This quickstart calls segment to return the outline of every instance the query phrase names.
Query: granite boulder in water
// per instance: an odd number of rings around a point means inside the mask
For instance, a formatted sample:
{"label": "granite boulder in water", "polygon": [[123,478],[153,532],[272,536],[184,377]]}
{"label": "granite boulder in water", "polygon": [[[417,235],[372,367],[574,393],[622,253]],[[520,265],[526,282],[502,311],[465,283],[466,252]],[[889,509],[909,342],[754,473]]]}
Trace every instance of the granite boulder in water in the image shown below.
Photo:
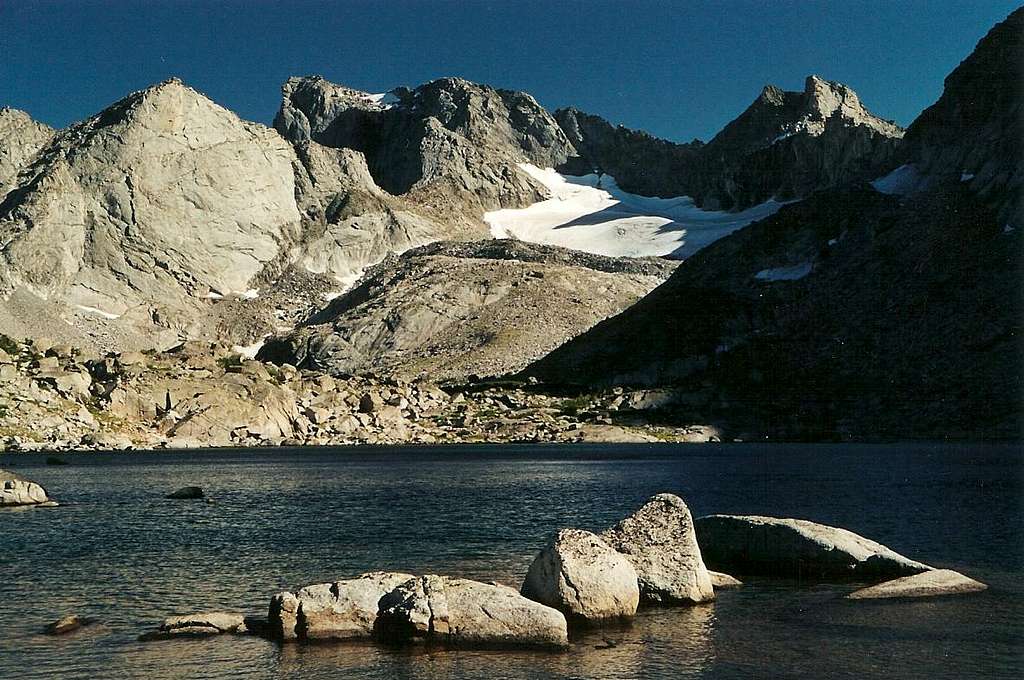
{"label": "granite boulder in water", "polygon": [[952,570],[944,569],[933,570],[884,582],[877,585],[861,589],[846,596],[849,599],[918,598],[979,592],[987,589],[987,585]]}
{"label": "granite boulder in water", "polygon": [[6,507],[36,505],[52,503],[43,487],[36,483],[12,472],[0,469],[0,507]]}
{"label": "granite boulder in water", "polygon": [[145,641],[183,637],[204,637],[225,634],[244,634],[248,633],[243,615],[220,612],[207,612],[171,617],[164,620],[156,630],[141,635],[139,639]]}
{"label": "granite boulder in water", "polygon": [[691,513],[682,498],[672,494],[659,494],[652,498],[633,514],[600,535],[610,546],[625,556],[637,572],[641,598],[646,601],[662,603],[699,603],[714,599],[712,583],[702,557],[695,533]]}
{"label": "granite boulder in water", "polygon": [[637,572],[629,561],[600,537],[592,533],[577,529],[562,529],[538,555],[530,566],[521,591],[524,596],[560,610],[568,616],[589,621],[629,617],[636,613],[640,595]]}
{"label": "granite boulder in water", "polygon": [[754,516],[712,515],[697,519],[695,523],[697,536],[704,559],[710,568],[729,572],[793,576],[850,577],[891,577],[911,575],[931,570],[929,566],[903,556],[883,545],[847,530],[804,520]]}
{"label": "granite boulder in water", "polygon": [[566,618],[559,611],[526,598],[509,587],[444,576],[428,575],[407,581],[381,599],[377,627],[378,636],[384,641],[401,643],[422,642],[450,647],[503,648],[563,648],[568,646]]}

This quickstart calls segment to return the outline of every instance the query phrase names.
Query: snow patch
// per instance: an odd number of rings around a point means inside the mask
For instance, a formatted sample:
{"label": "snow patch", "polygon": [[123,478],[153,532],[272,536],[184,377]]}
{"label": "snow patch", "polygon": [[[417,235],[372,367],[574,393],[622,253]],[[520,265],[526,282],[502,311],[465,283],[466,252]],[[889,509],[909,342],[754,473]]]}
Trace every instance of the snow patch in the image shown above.
{"label": "snow patch", "polygon": [[976,176],[972,173],[962,173],[960,179],[961,182],[967,182],[973,179]]}
{"label": "snow patch", "polygon": [[1015,227],[1009,224],[1005,224],[1003,228],[1003,233],[1006,234],[1012,233],[1015,229]]}
{"label": "snow patch", "polygon": [[114,320],[120,318],[121,314],[114,314],[94,307],[82,305],[75,305],[78,309],[84,312],[97,315],[109,320]]}
{"label": "snow patch", "polygon": [[269,335],[268,333],[251,345],[245,346],[234,345],[231,349],[238,354],[248,359],[254,359],[259,351],[265,343],[266,339]]}
{"label": "snow patch", "polygon": [[518,167],[547,188],[553,197],[522,209],[503,209],[485,213],[484,218],[495,238],[510,238],[565,247],[608,256],[675,256],[684,259],[713,242],[757,220],[763,219],[775,213],[784,203],[771,200],[741,212],[706,211],[698,208],[690,197],[661,198],[640,196],[623,191],[611,175],[564,176],[549,168],[545,170],[524,162]]}
{"label": "snow patch", "polygon": [[257,299],[259,296],[259,289],[249,289],[240,293],[239,296],[245,299]]}
{"label": "snow patch", "polygon": [[799,280],[807,276],[812,271],[813,267],[812,263],[807,262],[787,267],[781,267],[762,270],[755,274],[754,278],[758,280],[767,282]]}
{"label": "snow patch", "polygon": [[386,92],[384,93],[380,93],[368,94],[366,97],[369,101],[380,106],[385,109],[390,108],[401,101],[399,98],[391,92]]}
{"label": "snow patch", "polygon": [[892,195],[905,195],[913,193],[923,188],[924,179],[912,164],[907,164],[899,167],[888,174],[871,182],[871,186],[881,193]]}

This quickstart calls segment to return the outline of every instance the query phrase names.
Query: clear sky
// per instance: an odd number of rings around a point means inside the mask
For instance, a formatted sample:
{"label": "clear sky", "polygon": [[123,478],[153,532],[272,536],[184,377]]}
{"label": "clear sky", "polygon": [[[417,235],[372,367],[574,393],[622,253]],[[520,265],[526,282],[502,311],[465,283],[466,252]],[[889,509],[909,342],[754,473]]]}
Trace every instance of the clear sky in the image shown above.
{"label": "clear sky", "polygon": [[279,103],[281,83],[291,75],[319,74],[348,86],[376,92],[450,75],[531,92],[548,109],[572,105],[619,123],[678,141],[710,137],[751,102],[767,83],[798,90],[811,72],[851,85],[874,113],[906,125],[941,93],[943,79],[971,50],[988,29],[1018,6],[1020,0],[839,0],[820,2],[789,0],[654,1],[565,0],[305,1],[63,0],[0,0],[0,104],[22,109],[57,127],[93,114],[128,93],[175,75],[245,118],[270,123]]}

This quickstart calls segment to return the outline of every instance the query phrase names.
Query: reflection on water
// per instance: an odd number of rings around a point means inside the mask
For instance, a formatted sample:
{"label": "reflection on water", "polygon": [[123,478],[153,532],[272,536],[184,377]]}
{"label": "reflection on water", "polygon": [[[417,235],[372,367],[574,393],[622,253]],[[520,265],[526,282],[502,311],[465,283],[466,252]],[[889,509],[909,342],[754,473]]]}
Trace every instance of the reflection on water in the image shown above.
{"label": "reflection on water", "polygon": [[[0,676],[26,678],[478,678],[881,677],[1016,677],[1021,667],[1022,570],[1021,455],[1012,447],[648,446],[601,447],[501,447],[246,453],[210,452],[71,457],[71,466],[45,467],[44,456],[7,457],[0,465],[36,478],[64,503],[61,508],[0,513]],[[721,591],[715,603],[699,607],[644,609],[631,625],[576,631],[566,653],[452,651],[383,648],[370,644],[281,645],[249,637],[139,643],[135,637],[167,615],[217,609],[263,615],[273,592],[377,569],[440,573],[518,585],[535,553],[557,527],[604,529],[662,490],[681,494],[697,513],[742,512],[805,517],[850,528],[932,564],[960,569],[992,585],[978,596],[914,602],[848,602],[841,597],[855,585],[753,580],[741,589]],[[39,634],[45,624],[72,610],[101,622],[60,639]],[[190,483],[202,485],[215,503],[169,502],[163,494]]]}

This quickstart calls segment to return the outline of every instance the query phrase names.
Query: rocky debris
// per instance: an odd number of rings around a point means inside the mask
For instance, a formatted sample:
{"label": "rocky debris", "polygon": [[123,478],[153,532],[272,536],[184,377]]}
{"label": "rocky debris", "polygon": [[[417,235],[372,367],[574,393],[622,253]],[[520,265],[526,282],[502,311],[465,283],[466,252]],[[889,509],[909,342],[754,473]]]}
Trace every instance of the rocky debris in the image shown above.
{"label": "rocky debris", "polygon": [[57,636],[64,635],[76,631],[83,627],[95,623],[93,619],[80,616],[76,614],[68,614],[53,622],[47,625],[44,630],[45,634]]}
{"label": "rocky debris", "polygon": [[285,336],[268,339],[258,358],[337,375],[377,373],[410,378],[429,376],[435,380],[465,380],[469,375],[492,376],[516,371],[603,319],[627,307],[655,287],[672,267],[649,260],[622,262],[551,247],[538,247],[509,240],[471,243],[441,243],[414,249],[371,269],[356,288],[337,299],[303,326]]}
{"label": "rocky debris", "polygon": [[200,499],[204,497],[204,493],[201,487],[195,486],[186,486],[166,495],[165,498],[170,499],[188,500],[191,499]]}
{"label": "rocky debris", "polygon": [[12,472],[0,469],[0,507],[6,507],[47,504],[52,503],[43,487],[38,484]]}
{"label": "rocky debris", "polygon": [[52,138],[54,131],[47,126],[33,120],[27,113],[4,106],[0,111],[0,203],[17,182],[17,177],[20,171],[31,163],[36,155]]}
{"label": "rocky debris", "polygon": [[943,93],[937,102],[922,112],[909,127],[897,163],[912,164],[915,173],[933,184],[946,182],[962,183],[996,211],[1001,224],[1024,228],[1024,145],[1021,126],[1024,89],[1024,8],[1019,8],[990,30],[973,51],[945,80]]}
{"label": "rocky debris", "polygon": [[720,589],[738,587],[743,585],[742,581],[739,580],[734,577],[724,573],[712,571],[707,571],[714,589]]}
{"label": "rocky debris", "polygon": [[637,573],[630,562],[600,537],[589,532],[576,529],[562,529],[538,555],[530,566],[521,590],[524,596],[560,610],[571,618],[592,621],[630,617],[636,613],[640,596]]}
{"label": "rocky debris", "polygon": [[142,641],[147,641],[185,637],[207,637],[225,634],[235,634],[240,635],[249,633],[245,623],[245,617],[239,614],[219,612],[208,612],[167,618],[159,625],[157,629],[144,634],[138,638]]}
{"label": "rocky debris", "polygon": [[564,648],[568,646],[566,619],[559,611],[530,600],[508,587],[443,576],[427,575],[406,582],[381,599],[377,631],[382,640],[394,643],[420,642],[451,647],[502,648],[528,647],[535,648]]}
{"label": "rocky debris", "polygon": [[415,577],[409,574],[386,572],[371,572],[350,579],[308,586],[294,593],[282,592],[273,597],[270,604],[268,620],[272,637],[283,640],[316,640],[329,639],[342,640],[372,637],[378,612],[378,603],[382,597]]}
{"label": "rocky debris", "polygon": [[695,520],[696,533],[705,562],[713,569],[723,569],[742,574],[764,574],[806,577],[879,577],[911,575],[933,570],[930,566],[909,559],[882,545],[847,530],[798,519],[786,519],[758,516],[711,515]]}
{"label": "rocky debris", "polygon": [[862,179],[871,179],[894,158],[903,129],[870,113],[850,87],[812,75],[807,78],[803,92],[787,92],[769,84],[747,109],[706,144],[697,141],[687,144],[677,144],[654,138],[645,133],[612,126],[600,118],[571,108],[556,112],[556,118],[581,157],[571,159],[561,169],[571,174],[598,172],[611,174],[623,190],[650,196],[691,196],[697,205],[706,209],[742,210],[770,199],[784,200],[805,197],[814,191]]}
{"label": "rocky debris", "polygon": [[623,554],[636,570],[641,598],[646,601],[668,604],[673,603],[700,603],[714,599],[713,584],[702,559],[690,510],[682,499],[672,494],[659,494],[647,501],[640,509],[600,535],[611,547]]}
{"label": "rocky debris", "polygon": [[505,442],[572,441],[581,438],[591,424],[612,430],[611,441],[628,441],[647,431],[668,442],[687,438],[692,427],[649,424],[642,412],[634,412],[621,405],[629,393],[621,390],[575,397],[544,393],[542,386],[513,382],[459,384],[442,390],[432,380],[339,375],[335,378],[288,364],[275,365],[247,359],[222,344],[190,341],[163,352],[130,352],[101,354],[77,348],[57,348],[54,362],[42,362],[39,345],[0,337],[0,395],[0,448],[11,451],[106,450],[172,447],[428,443],[474,441]]}
{"label": "rocky debris", "polygon": [[943,569],[935,569],[929,571],[888,581],[855,591],[846,596],[849,599],[917,598],[971,593],[986,590],[988,586],[953,570]]}

